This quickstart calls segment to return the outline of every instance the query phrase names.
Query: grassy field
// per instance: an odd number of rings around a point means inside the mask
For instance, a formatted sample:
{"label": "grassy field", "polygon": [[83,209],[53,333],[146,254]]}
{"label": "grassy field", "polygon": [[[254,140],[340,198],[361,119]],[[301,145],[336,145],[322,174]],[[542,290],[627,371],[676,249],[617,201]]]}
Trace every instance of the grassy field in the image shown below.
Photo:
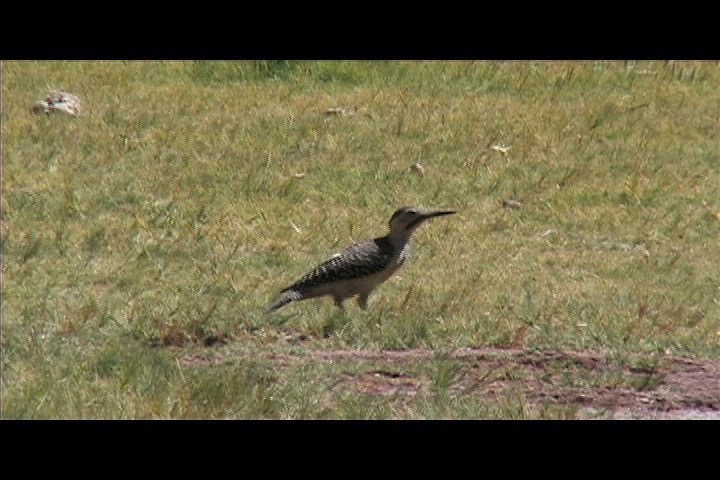
{"label": "grassy field", "polygon": [[[720,65],[714,62],[2,62],[2,418],[576,418],[579,412],[570,407],[534,404],[519,390],[492,397],[457,388],[460,362],[451,353],[460,348],[510,348],[528,351],[595,351],[619,365],[671,356],[720,359]],[[349,301],[344,315],[327,299],[297,303],[266,317],[261,310],[279,291],[316,264],[355,241],[385,234],[389,215],[402,204],[457,209],[459,214],[430,221],[416,233],[413,259],[371,297],[368,313]],[[374,359],[314,361],[319,351],[414,351],[432,352],[386,375],[422,377],[425,387],[412,396],[342,388],[343,380],[380,369]],[[28,107],[55,88],[79,94],[87,106],[80,117],[32,115]],[[595,381],[612,386],[623,382],[604,376]],[[521,202],[518,210],[502,207],[510,199]],[[344,108],[347,115],[326,114],[330,108]]]}

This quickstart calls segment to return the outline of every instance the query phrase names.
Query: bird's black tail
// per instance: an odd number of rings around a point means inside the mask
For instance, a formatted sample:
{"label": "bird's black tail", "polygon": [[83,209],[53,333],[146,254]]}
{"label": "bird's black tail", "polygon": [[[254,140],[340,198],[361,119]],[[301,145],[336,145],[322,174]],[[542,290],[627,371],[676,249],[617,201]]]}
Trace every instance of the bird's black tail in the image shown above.
{"label": "bird's black tail", "polygon": [[278,309],[284,306],[289,303],[304,299],[301,293],[295,290],[288,290],[282,292],[273,303],[268,306],[264,311],[264,313],[269,313]]}

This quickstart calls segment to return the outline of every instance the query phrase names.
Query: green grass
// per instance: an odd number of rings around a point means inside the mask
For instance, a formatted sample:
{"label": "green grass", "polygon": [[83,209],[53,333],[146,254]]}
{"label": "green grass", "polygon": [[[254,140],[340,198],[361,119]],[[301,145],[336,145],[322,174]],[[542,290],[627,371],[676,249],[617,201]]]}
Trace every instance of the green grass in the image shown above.
{"label": "green grass", "polygon": [[[2,418],[527,418],[572,416],[572,412],[534,409],[518,393],[498,402],[452,393],[452,367],[421,364],[438,388],[405,404],[325,389],[338,368],[306,363],[279,370],[266,355],[296,350],[431,348],[441,352],[468,346],[520,346],[532,349],[588,349],[617,354],[630,352],[720,358],[720,131],[718,127],[720,65],[706,62],[3,62],[2,67],[2,386]],[[381,235],[394,208],[409,204],[458,209],[460,214],[435,220],[416,233],[414,259],[372,296],[367,314],[352,306],[341,316],[329,300],[298,303],[266,318],[260,312],[275,294],[311,267],[356,240]],[[81,95],[88,109],[80,118],[32,116],[28,108],[55,87]],[[177,362],[181,358],[219,337],[245,355],[217,364],[192,367]],[[322,113],[330,107],[355,108],[355,116],[329,117]],[[502,209],[503,199],[521,200],[519,210]],[[489,148],[496,143],[512,146],[507,155]],[[409,169],[417,161],[427,169],[423,177]],[[289,334],[307,337],[299,344],[284,340]]]}

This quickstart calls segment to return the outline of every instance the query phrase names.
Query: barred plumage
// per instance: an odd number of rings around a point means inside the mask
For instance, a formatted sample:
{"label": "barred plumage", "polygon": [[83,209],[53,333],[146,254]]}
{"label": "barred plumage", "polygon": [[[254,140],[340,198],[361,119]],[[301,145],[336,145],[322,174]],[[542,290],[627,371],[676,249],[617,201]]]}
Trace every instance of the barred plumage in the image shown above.
{"label": "barred plumage", "polygon": [[295,283],[286,289],[301,289],[305,286],[309,286],[332,281],[346,280],[379,272],[388,266],[392,260],[394,252],[392,245],[387,237],[381,237],[370,241],[354,244],[343,252],[335,255],[308,273]]}
{"label": "barred plumage", "polygon": [[343,309],[343,300],[356,295],[361,308],[366,309],[368,297],[377,286],[386,280],[404,263],[409,246],[410,237],[415,229],[424,221],[435,216],[456,213],[448,210],[424,211],[410,207],[404,207],[397,210],[390,219],[390,235],[354,244],[339,254],[335,255],[312,270],[290,286],[281,291],[279,297],[265,310],[269,312],[275,310],[291,302],[328,295],[332,296],[337,306]]}

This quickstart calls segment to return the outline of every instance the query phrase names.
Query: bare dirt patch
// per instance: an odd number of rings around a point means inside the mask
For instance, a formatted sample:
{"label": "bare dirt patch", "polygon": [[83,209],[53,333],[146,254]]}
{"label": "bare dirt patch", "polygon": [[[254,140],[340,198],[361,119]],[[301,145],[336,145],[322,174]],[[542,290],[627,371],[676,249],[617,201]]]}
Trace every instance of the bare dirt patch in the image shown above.
{"label": "bare dirt patch", "polygon": [[[266,358],[281,368],[300,362],[330,362],[346,364],[367,363],[367,369],[352,373],[345,372],[334,384],[334,388],[381,396],[391,395],[410,398],[428,391],[432,381],[418,365],[444,358],[454,364],[453,384],[450,389],[454,394],[480,395],[486,398],[500,398],[510,392],[521,392],[530,403],[539,407],[554,405],[576,407],[580,417],[663,419],[720,419],[720,361],[663,356],[635,355],[615,356],[592,352],[556,351],[537,352],[518,349],[462,348],[439,358],[438,353],[427,349],[396,351],[341,350],[307,352],[302,354],[273,354]],[[211,362],[210,358],[193,356],[181,361],[188,366]]]}
{"label": "bare dirt patch", "polygon": [[385,395],[402,395],[415,396],[423,387],[422,383],[418,382],[416,378],[405,374],[380,370],[372,370],[355,376],[351,375],[347,375],[340,384],[366,394]]}

